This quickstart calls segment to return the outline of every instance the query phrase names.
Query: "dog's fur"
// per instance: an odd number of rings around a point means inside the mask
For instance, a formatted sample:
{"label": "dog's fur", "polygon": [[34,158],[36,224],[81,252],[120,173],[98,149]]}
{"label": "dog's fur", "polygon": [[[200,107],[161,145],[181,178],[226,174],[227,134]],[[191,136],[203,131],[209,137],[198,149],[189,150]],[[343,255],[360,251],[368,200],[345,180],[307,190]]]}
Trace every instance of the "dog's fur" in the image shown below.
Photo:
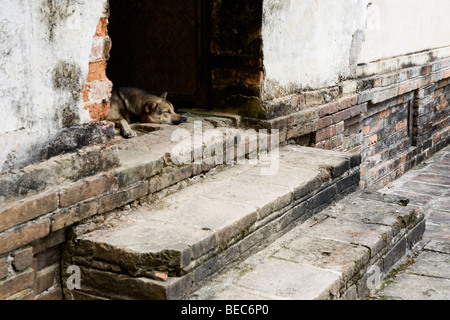
{"label": "dog's fur", "polygon": [[136,132],[131,129],[129,124],[137,122],[146,123],[166,124],[177,125],[187,121],[187,119],[175,113],[173,105],[166,100],[168,94],[166,93],[159,97],[148,93],[140,89],[134,88],[119,88],[113,90],[111,100],[111,108],[107,120],[115,123],[120,128],[122,136],[126,138],[131,138],[137,136]]}

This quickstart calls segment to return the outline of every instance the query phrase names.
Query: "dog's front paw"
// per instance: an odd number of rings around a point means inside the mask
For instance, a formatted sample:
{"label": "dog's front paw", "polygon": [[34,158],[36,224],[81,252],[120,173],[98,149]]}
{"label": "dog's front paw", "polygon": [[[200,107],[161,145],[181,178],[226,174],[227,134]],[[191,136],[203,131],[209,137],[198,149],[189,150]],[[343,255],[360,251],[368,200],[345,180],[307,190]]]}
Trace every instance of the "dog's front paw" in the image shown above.
{"label": "dog's front paw", "polygon": [[128,139],[130,139],[136,137],[137,137],[137,133],[136,132],[131,130],[131,131],[124,133],[124,137]]}

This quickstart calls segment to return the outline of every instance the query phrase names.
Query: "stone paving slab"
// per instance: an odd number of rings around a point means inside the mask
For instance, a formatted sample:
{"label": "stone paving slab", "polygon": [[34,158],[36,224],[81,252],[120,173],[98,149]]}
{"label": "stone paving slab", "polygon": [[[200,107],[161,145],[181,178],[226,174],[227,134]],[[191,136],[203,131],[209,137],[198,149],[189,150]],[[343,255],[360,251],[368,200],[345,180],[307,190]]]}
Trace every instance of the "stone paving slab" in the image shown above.
{"label": "stone paving slab", "polygon": [[[349,196],[292,230],[265,249],[250,257],[237,266],[222,274],[192,295],[190,299],[207,300],[220,300],[224,299],[241,300],[252,299],[255,295],[275,299],[295,299],[299,300],[322,299],[364,298],[367,291],[368,268],[372,265],[378,265],[383,269],[384,260],[398,259],[405,254],[407,248],[405,239],[413,234],[414,226],[418,226],[423,217],[417,216],[415,211],[403,206],[371,199],[366,193],[363,197],[358,193]],[[414,242],[420,240],[420,235],[416,235]],[[405,243],[399,249],[399,243]]]}
{"label": "stone paving slab", "polygon": [[340,273],[330,270],[326,270],[281,259],[272,257],[261,263],[253,270],[241,276],[238,286],[279,297],[281,299],[310,300],[320,296],[322,292],[328,289],[333,283],[339,279]]}
{"label": "stone paving slab", "polygon": [[396,281],[385,289],[380,294],[383,299],[402,300],[450,300],[450,279],[445,279],[433,278],[409,274],[401,274]]}
{"label": "stone paving slab", "polygon": [[432,277],[443,278],[450,279],[450,254],[442,254],[434,252],[429,252],[425,251],[420,254],[417,258],[416,262],[408,269],[408,273]]}
{"label": "stone paving slab", "polygon": [[378,297],[389,299],[416,300],[450,300],[450,189],[449,184],[450,180],[450,147],[446,147],[417,168],[407,173],[402,177],[385,188],[381,189],[379,193],[386,193],[392,195],[400,195],[408,197],[417,209],[425,214],[427,223],[422,245],[418,247],[418,253],[410,253],[414,263],[410,265],[391,279],[389,284],[378,292]]}
{"label": "stone paving slab", "polygon": [[424,248],[425,250],[430,251],[438,252],[443,253],[450,254],[450,242],[446,242],[442,241],[430,240]]}

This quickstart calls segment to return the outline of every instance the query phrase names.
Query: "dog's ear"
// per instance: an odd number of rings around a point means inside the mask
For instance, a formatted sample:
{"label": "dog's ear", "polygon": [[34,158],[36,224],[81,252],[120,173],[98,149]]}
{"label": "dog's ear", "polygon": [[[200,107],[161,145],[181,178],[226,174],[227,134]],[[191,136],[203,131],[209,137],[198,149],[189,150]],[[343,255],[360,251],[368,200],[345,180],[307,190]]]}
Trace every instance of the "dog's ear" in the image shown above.
{"label": "dog's ear", "polygon": [[149,103],[145,105],[144,110],[145,113],[149,113],[153,112],[153,110],[157,108],[158,104],[159,103],[153,102],[149,102]]}
{"label": "dog's ear", "polygon": [[166,93],[163,93],[160,97],[165,100],[167,100],[168,92],[164,92]]}

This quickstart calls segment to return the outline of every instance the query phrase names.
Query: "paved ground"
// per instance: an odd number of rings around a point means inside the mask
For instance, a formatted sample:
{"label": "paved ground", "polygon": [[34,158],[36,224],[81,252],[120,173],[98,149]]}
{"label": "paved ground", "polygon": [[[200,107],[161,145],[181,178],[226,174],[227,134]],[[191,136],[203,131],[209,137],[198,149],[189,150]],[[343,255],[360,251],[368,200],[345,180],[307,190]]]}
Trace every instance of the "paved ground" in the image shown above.
{"label": "paved ground", "polygon": [[425,214],[427,221],[426,231],[421,245],[418,249],[418,254],[397,269],[387,280],[384,285],[387,285],[378,293],[378,298],[387,299],[416,300],[450,300],[450,145],[417,168],[407,173],[403,177],[380,191],[385,193],[406,196],[411,200],[410,204],[416,206]]}

